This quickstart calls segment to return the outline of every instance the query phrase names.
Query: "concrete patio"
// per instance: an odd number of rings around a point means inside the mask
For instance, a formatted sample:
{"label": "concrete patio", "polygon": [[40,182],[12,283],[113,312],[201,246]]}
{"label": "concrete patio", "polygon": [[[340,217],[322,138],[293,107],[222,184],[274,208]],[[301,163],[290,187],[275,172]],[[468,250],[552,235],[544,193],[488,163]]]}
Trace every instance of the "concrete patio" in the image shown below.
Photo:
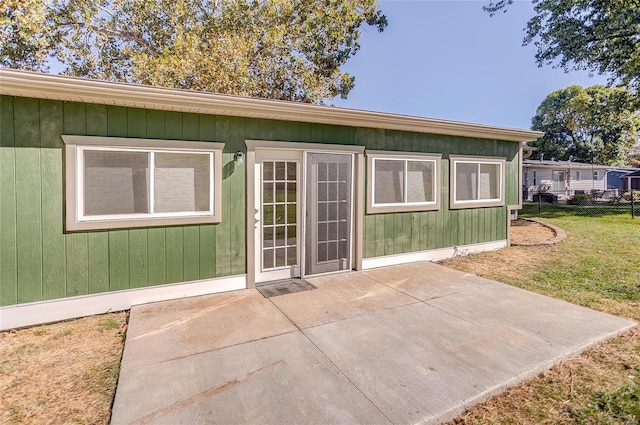
{"label": "concrete patio", "polygon": [[400,424],[437,423],[454,418],[466,408],[538,373],[600,341],[633,326],[633,322],[430,263],[422,262],[309,279],[318,289],[266,299],[254,289],[137,306],[132,308],[111,424]]}

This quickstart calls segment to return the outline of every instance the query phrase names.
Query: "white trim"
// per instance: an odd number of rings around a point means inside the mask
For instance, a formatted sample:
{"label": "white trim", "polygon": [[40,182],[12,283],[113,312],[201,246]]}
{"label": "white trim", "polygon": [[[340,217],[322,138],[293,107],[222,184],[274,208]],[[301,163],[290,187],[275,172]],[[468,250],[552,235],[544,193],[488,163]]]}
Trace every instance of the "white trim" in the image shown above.
{"label": "white trim", "polygon": [[[367,157],[368,176],[367,189],[368,198],[367,205],[367,214],[385,213],[392,212],[417,211],[439,210],[440,206],[440,168],[441,154],[425,154],[397,152],[373,151],[367,150]],[[375,203],[376,187],[376,161],[397,161],[403,163],[403,191],[402,195],[404,202]],[[429,162],[433,164],[432,175],[432,188],[433,200],[422,202],[411,202],[407,201],[408,195],[408,163],[411,162]]]}
{"label": "white trim", "polygon": [[506,240],[466,245],[423,251],[401,254],[377,257],[365,258],[362,265],[363,270],[420,261],[437,261],[453,257],[459,255],[465,255],[498,250],[508,246],[508,240]]}
{"label": "white trim", "polygon": [[[65,222],[67,231],[158,226],[209,223],[221,222],[222,189],[222,154],[225,143],[183,141],[91,136],[62,135],[65,151],[67,171],[65,175],[65,199],[67,210]],[[85,151],[139,152],[147,154],[149,186],[149,213],[89,215],[84,215],[84,179],[85,169],[84,165]],[[177,155],[208,155],[209,173],[209,211],[155,212],[155,153],[167,153]]]}
{"label": "white trim", "polygon": [[[450,182],[451,188],[450,205],[450,209],[459,209],[472,208],[501,206],[505,204],[506,168],[506,158],[470,156],[464,156],[450,155]],[[457,179],[457,165],[462,163],[467,164],[477,164],[477,170],[476,189],[477,199],[463,200],[458,200],[457,188],[458,184]],[[482,164],[498,165],[499,169],[498,184],[498,190],[499,194],[498,198],[480,198],[480,189],[481,183],[480,178],[481,174],[480,170]]]}
{"label": "white trim", "polygon": [[406,131],[518,142],[533,141],[542,136],[542,132],[401,115],[283,101],[279,101],[139,85],[119,83],[0,68],[0,93],[5,95],[123,106],[139,108],[269,119]]}
{"label": "white trim", "polygon": [[115,311],[120,311],[129,309],[134,305],[230,291],[243,289],[247,287],[246,274],[228,277],[203,280],[174,284],[88,295],[9,306],[0,307],[0,330],[4,330],[54,322]]}

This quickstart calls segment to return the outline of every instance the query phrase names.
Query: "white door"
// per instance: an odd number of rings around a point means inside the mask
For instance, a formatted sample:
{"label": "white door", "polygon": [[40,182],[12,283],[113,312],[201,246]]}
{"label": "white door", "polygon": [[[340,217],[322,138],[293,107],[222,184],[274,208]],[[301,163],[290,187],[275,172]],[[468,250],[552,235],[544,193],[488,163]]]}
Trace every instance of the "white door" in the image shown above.
{"label": "white door", "polygon": [[301,178],[303,153],[296,151],[256,151],[255,176],[255,208],[256,232],[255,236],[256,282],[261,282],[296,277],[300,277],[300,241],[301,227],[300,220],[302,208],[300,194],[302,190]]}
{"label": "white door", "polygon": [[334,271],[347,270],[352,268],[353,172],[353,154],[274,150],[263,150],[257,149],[255,164],[255,282],[259,283]]}

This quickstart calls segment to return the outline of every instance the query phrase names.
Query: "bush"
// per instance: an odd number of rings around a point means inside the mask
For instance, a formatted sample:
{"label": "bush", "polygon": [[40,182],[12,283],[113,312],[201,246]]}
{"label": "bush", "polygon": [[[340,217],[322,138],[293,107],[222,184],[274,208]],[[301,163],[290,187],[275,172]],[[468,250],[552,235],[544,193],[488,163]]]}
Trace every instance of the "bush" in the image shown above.
{"label": "bush", "polygon": [[585,194],[575,194],[575,195],[567,200],[567,204],[572,205],[587,205],[591,203],[591,198],[589,195]]}
{"label": "bush", "polygon": [[[640,203],[640,191],[636,190],[634,190],[633,193],[634,201],[639,201]],[[631,192],[626,192],[622,195],[622,199],[623,199],[626,201],[630,201],[631,199]]]}

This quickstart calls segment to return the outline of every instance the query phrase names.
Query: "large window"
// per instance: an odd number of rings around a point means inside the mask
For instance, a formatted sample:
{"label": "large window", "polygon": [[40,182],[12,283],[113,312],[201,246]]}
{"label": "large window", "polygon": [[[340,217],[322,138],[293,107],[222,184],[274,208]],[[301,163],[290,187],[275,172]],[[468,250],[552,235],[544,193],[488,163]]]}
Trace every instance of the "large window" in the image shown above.
{"label": "large window", "polygon": [[67,178],[67,230],[79,230],[205,223],[220,221],[221,154],[223,145],[218,143],[172,141],[74,136],[65,135]]}
{"label": "large window", "polygon": [[504,174],[505,160],[497,158],[459,157],[451,156],[451,208],[468,208],[504,205]]}
{"label": "large window", "polygon": [[367,212],[372,213],[431,210],[439,208],[439,169],[440,155],[423,155],[410,153],[367,151],[368,165],[368,195]]}

